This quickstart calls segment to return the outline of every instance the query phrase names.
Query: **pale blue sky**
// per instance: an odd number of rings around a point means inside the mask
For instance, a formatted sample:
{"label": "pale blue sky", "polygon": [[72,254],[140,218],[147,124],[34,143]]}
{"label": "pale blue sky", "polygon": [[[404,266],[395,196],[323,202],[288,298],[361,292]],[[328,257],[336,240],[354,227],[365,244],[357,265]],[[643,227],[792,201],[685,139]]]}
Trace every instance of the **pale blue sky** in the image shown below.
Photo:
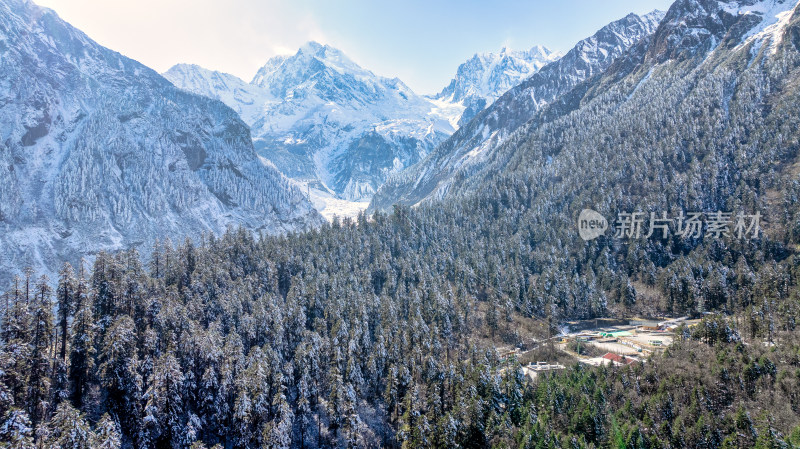
{"label": "pale blue sky", "polygon": [[631,12],[642,14],[655,9],[666,10],[673,0],[503,0],[495,1],[459,0],[414,0],[392,1],[368,0],[298,0],[292,1],[258,0],[33,0],[42,5],[52,8],[68,21],[102,44],[160,71],[180,62],[195,63],[208,68],[231,73],[249,81],[266,59],[280,53],[292,53],[307,40],[315,40],[337,47],[360,65],[380,75],[400,78],[418,93],[427,94],[441,90],[453,76],[458,65],[477,52],[497,51],[505,45],[514,49],[526,49],[538,44],[565,52],[579,40],[592,34],[602,26]]}

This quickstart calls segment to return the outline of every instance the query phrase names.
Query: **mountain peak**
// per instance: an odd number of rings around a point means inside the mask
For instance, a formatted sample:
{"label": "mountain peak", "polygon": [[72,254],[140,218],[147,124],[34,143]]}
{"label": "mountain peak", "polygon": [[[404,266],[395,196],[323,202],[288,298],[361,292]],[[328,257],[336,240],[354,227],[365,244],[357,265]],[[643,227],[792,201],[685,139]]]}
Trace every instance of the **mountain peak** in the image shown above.
{"label": "mountain peak", "polygon": [[[282,97],[295,87],[300,86],[306,82],[319,82],[321,78],[335,78],[341,76],[350,76],[363,80],[377,79],[378,77],[349,59],[341,50],[326,44],[321,44],[315,41],[309,41],[298,49],[294,55],[288,56],[276,56],[270,59],[257,73],[251,83],[258,86],[270,89],[275,96]],[[326,72],[325,76],[319,75]]]}
{"label": "mountain peak", "polygon": [[299,51],[305,51],[316,52],[322,49],[328,45],[325,45],[319,43],[319,42],[312,40],[307,42],[300,47]]}
{"label": "mountain peak", "polygon": [[459,66],[455,78],[434,98],[460,104],[466,108],[458,123],[465,123],[502,94],[539,70],[546,65],[560,58],[561,54],[552,51],[541,45],[535,45],[531,49],[523,51],[515,51],[504,45],[499,52],[479,53],[474,54],[471,58]]}
{"label": "mountain peak", "polygon": [[547,47],[542,45],[536,45],[527,51],[530,56],[531,57],[552,58],[555,56],[560,56],[560,52],[555,51],[551,50]]}
{"label": "mountain peak", "polygon": [[297,54],[299,55],[301,54],[319,57],[325,57],[326,53],[329,52],[341,53],[339,50],[326,44],[322,44],[318,42],[314,41],[308,41],[299,48]]}
{"label": "mountain peak", "polygon": [[311,59],[316,59],[328,66],[347,66],[347,69],[355,69],[359,70],[362,68],[350,60],[341,50],[327,44],[322,44],[315,41],[309,41],[299,48],[295,55],[285,58],[291,60],[304,61],[303,63],[308,64]]}
{"label": "mountain peak", "polygon": [[260,68],[250,83],[259,86],[263,86],[267,79],[279,69],[280,67],[291,56],[283,55],[276,55],[267,60],[264,66]]}
{"label": "mountain peak", "polygon": [[663,19],[663,18],[666,13],[666,11],[657,9],[654,9],[654,10],[641,16],[643,18],[660,20]]}
{"label": "mountain peak", "polygon": [[305,187],[319,208],[336,207],[338,200],[367,201],[389,174],[415,163],[453,132],[449,111],[439,111],[429,99],[418,96],[399,79],[381,77],[359,66],[334,47],[312,41],[302,45],[293,55],[273,57],[260,69],[251,83],[202,70],[171,70],[165,74],[174,84],[186,90],[220,100],[236,111],[250,126],[250,135],[260,155]]}
{"label": "mountain peak", "polygon": [[168,69],[165,73],[174,74],[180,74],[199,73],[211,75],[212,74],[224,74],[224,73],[208,69],[193,63],[177,63]]}

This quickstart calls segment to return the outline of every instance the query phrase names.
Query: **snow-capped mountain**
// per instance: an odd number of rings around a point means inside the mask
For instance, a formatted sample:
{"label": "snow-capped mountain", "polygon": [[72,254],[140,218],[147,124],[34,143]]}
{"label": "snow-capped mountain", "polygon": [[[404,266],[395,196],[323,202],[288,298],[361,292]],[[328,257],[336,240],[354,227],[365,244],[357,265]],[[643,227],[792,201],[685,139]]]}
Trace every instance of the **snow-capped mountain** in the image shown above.
{"label": "snow-capped mountain", "polygon": [[464,178],[484,165],[497,147],[545,106],[567,93],[582,82],[604,71],[620,56],[643,38],[651,36],[666,13],[659,11],[654,11],[642,16],[631,14],[602,28],[594,35],[581,41],[565,55],[553,63],[547,65],[508,91],[445,141],[420,162],[387,180],[372,200],[370,209],[385,209],[396,203],[415,204],[428,198],[442,197],[456,178]]}
{"label": "snow-capped mountain", "polygon": [[488,105],[492,103],[504,93],[538,71],[546,65],[559,59],[563,54],[538,45],[526,51],[514,51],[504,47],[499,53],[488,53],[476,54],[458,67],[455,78],[439,93],[433,97],[437,100],[463,105],[465,109],[458,122],[459,126],[463,126]]}
{"label": "snow-capped mountain", "polygon": [[9,278],[11,269],[29,265],[43,272],[55,273],[57,262],[103,251],[137,246],[148,252],[153,238],[181,239],[208,231],[221,232],[231,225],[270,232],[299,229],[320,223],[322,219],[303,195],[273,167],[266,166],[254,151],[247,126],[235,112],[221,102],[179,90],[153,70],[101,46],[48,10],[25,0],[0,0],[0,230],[0,277]]}
{"label": "snow-capped mountain", "polygon": [[360,67],[337,49],[311,41],[299,49],[295,55],[271,58],[258,72],[250,84],[229,75],[209,71],[196,66],[178,65],[163,75],[180,88],[224,101],[239,113],[250,126],[255,147],[259,154],[273,163],[286,175],[321,192],[334,193],[337,197],[353,201],[367,201],[388,176],[418,161],[454,131],[451,121],[461,112],[458,107],[447,108],[416,94],[398,79],[384,78]]}

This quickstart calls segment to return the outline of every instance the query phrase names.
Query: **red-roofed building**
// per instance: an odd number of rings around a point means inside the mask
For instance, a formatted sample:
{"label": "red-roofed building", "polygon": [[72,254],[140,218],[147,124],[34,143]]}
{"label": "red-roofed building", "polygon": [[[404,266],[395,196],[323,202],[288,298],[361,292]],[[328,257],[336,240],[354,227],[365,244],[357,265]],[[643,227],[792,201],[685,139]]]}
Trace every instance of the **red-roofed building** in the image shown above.
{"label": "red-roofed building", "polygon": [[613,353],[606,353],[603,358],[622,365],[628,365],[634,363],[636,360],[632,358],[623,356]]}

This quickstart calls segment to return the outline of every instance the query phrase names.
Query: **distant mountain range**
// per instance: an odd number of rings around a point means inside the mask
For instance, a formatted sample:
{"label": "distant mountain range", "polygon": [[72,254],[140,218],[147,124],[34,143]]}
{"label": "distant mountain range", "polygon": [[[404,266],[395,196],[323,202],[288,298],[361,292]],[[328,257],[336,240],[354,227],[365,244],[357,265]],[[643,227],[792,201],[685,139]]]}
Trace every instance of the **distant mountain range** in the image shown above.
{"label": "distant mountain range", "polygon": [[239,113],[243,120],[251,126],[255,146],[260,155],[274,163],[284,174],[322,193],[328,193],[349,201],[368,201],[386,178],[419,161],[465,122],[506,91],[561,55],[539,46],[523,52],[504,49],[499,53],[477,54],[460,66],[454,79],[439,94],[429,97],[417,95],[399,80],[380,77],[354,63],[338,49],[310,41],[294,55],[272,57],[248,83],[232,75],[208,70],[195,65],[178,64],[163,74],[179,88],[223,101]]}
{"label": "distant mountain range", "polygon": [[182,239],[209,231],[219,233],[233,225],[271,233],[303,229],[323,222],[306,197],[273,167],[261,161],[254,150],[248,126],[224,103],[179,90],[155,71],[99,45],[49,11],[24,0],[0,0],[0,236],[0,275],[7,278],[11,267],[32,266],[42,272],[55,272],[61,262],[100,251],[136,247],[148,249],[154,238]]}
{"label": "distant mountain range", "polygon": [[418,161],[455,130],[452,125],[461,111],[447,104],[438,105],[429,99],[416,94],[398,79],[380,77],[354,63],[337,49],[310,41],[294,55],[273,57],[261,68],[249,84],[231,75],[210,71],[194,65],[177,65],[163,75],[180,88],[223,101],[237,111],[250,126],[256,150],[286,175],[321,192],[327,192],[351,201],[364,201],[369,199],[388,176]]}

